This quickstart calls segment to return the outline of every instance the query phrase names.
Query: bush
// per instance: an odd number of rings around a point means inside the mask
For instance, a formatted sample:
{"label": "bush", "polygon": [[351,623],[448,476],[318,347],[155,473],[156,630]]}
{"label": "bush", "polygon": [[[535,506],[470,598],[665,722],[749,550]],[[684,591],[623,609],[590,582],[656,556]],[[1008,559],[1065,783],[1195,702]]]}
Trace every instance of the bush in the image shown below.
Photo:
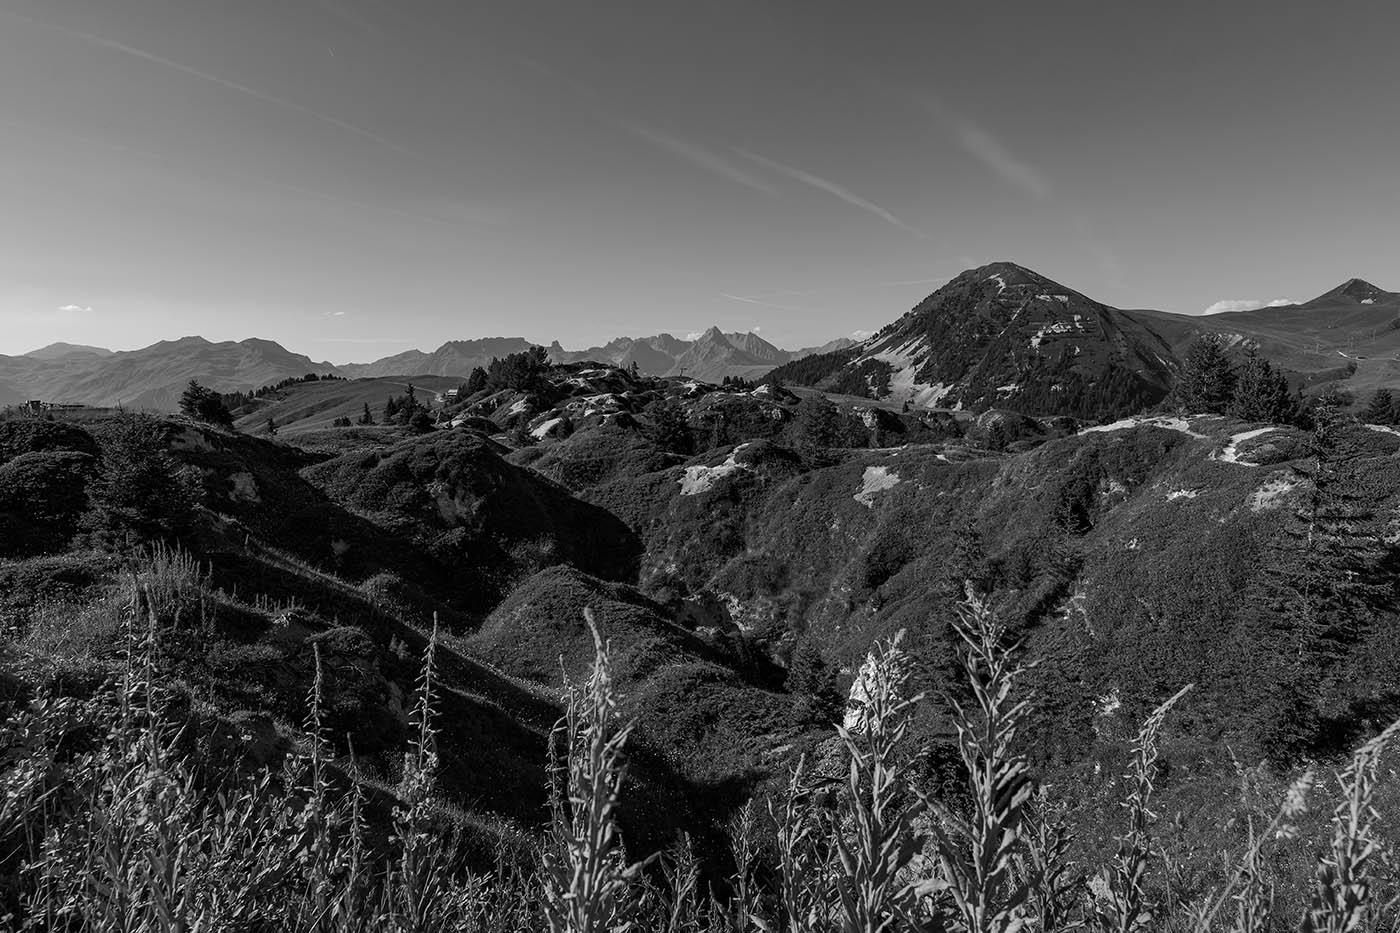
{"label": "bush", "polygon": [[87,506],[87,487],[97,462],[87,453],[57,450],[21,454],[0,466],[0,557],[51,552],[65,547],[78,529],[80,519]]}

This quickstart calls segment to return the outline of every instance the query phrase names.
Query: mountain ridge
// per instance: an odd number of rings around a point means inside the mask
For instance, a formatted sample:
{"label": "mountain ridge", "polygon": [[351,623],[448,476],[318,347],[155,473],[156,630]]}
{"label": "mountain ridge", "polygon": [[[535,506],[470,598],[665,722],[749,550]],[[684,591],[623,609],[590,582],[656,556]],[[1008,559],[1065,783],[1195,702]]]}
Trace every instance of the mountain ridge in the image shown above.
{"label": "mountain ridge", "polygon": [[[1255,347],[1290,373],[1295,383],[1308,388],[1336,383],[1359,395],[1381,387],[1400,388],[1400,375],[1388,364],[1400,359],[1400,295],[1354,277],[1308,301],[1206,315],[1111,307],[1015,262],[1000,261],[964,271],[860,343],[844,337],[819,346],[786,351],[754,332],[725,332],[717,326],[684,338],[665,333],[641,337],[622,336],[592,347],[569,351],[556,340],[545,347],[554,363],[592,361],[636,369],[648,375],[681,376],[718,383],[728,376],[755,379],[774,373],[781,379],[852,395],[873,395],[925,408],[1015,408],[1034,413],[1100,417],[1151,404],[1163,396],[1188,345],[1202,333],[1218,333],[1234,348]],[[60,341],[19,356],[0,356],[0,405],[32,400],[172,410],[184,385],[192,378],[220,391],[244,391],[310,372],[355,378],[467,377],[472,369],[539,345],[521,336],[448,340],[431,352],[413,349],[365,363],[320,363],[264,337],[221,342],[190,334],[124,352]]]}

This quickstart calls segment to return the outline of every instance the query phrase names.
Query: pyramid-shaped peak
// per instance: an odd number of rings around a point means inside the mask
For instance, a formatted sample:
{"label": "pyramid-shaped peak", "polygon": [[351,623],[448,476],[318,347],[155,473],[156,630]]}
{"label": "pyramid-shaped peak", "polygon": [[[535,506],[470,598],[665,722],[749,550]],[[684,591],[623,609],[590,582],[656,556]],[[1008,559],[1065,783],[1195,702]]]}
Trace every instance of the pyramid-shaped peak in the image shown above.
{"label": "pyramid-shaped peak", "polygon": [[1020,291],[1033,289],[1037,292],[1063,294],[1071,292],[1062,285],[1024,266],[1008,261],[997,261],[965,271],[953,279],[945,288],[954,287],[960,288],[981,283],[992,283],[1000,292],[1010,288]]}
{"label": "pyramid-shaped peak", "polygon": [[1335,288],[1308,302],[1307,305],[1330,304],[1339,302],[1366,303],[1373,303],[1378,300],[1394,298],[1394,294],[1386,291],[1360,278],[1351,278]]}

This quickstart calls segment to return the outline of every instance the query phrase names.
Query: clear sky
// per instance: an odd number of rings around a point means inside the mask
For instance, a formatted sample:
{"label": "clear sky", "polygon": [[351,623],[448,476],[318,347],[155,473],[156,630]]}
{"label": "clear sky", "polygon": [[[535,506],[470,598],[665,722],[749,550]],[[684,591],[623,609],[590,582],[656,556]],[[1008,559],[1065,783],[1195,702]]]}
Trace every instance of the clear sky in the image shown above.
{"label": "clear sky", "polygon": [[0,0],[0,353],[21,353],[57,339],[127,349],[196,332],[212,339],[271,338],[321,361],[364,360],[453,338],[506,335],[583,347],[622,334],[755,329],[782,346],[810,345],[889,322],[963,267],[1013,259],[1108,304],[1197,313],[1216,303],[1309,298],[1355,275],[1400,290],[1400,4],[1327,2],[823,2],[435,0]]}

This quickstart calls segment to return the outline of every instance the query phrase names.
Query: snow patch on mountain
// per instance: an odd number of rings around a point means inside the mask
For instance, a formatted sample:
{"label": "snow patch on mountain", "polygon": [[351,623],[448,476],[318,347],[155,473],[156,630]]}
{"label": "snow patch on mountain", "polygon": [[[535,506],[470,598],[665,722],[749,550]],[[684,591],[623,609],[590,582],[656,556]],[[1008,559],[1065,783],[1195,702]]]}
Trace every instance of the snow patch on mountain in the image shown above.
{"label": "snow patch on mountain", "polygon": [[886,466],[867,466],[864,471],[861,489],[851,498],[867,507],[873,509],[874,496],[878,493],[890,489],[899,484],[901,480],[898,474],[891,471]]}
{"label": "snow patch on mountain", "polygon": [[1248,502],[1252,511],[1259,512],[1279,507],[1284,496],[1294,489],[1299,487],[1301,483],[1286,474],[1277,474],[1268,480],[1250,495]]}
{"label": "snow patch on mountain", "polygon": [[1148,417],[1134,416],[1108,424],[1094,426],[1082,429],[1080,433],[1098,433],[1132,429],[1141,426],[1155,427],[1177,431],[1197,439],[1204,439],[1208,436],[1193,431],[1185,417],[1152,416]]}
{"label": "snow patch on mountain", "polygon": [[545,421],[531,430],[530,434],[538,440],[543,440],[554,429],[562,422],[562,418],[557,417]]}
{"label": "snow patch on mountain", "polygon": [[687,467],[679,481],[681,488],[680,494],[690,496],[707,492],[722,478],[750,468],[746,465],[738,463],[737,456],[749,444],[741,444],[732,450],[725,461],[715,466],[697,466]]}
{"label": "snow patch on mountain", "polygon": [[1244,442],[1276,430],[1276,427],[1270,426],[1237,433],[1232,436],[1224,448],[1217,454],[1212,454],[1210,459],[1215,459],[1221,462],[1233,463],[1241,466],[1255,467],[1260,465],[1240,459],[1239,445]]}
{"label": "snow patch on mountain", "polygon": [[1174,501],[1180,499],[1195,499],[1199,494],[1199,490],[1189,489],[1180,489],[1169,492],[1164,499],[1167,501]]}
{"label": "snow patch on mountain", "polygon": [[1030,337],[1029,345],[1033,348],[1038,348],[1047,335],[1066,334],[1083,331],[1082,316],[1075,314],[1072,322],[1057,321],[1041,325],[1035,334]]}

